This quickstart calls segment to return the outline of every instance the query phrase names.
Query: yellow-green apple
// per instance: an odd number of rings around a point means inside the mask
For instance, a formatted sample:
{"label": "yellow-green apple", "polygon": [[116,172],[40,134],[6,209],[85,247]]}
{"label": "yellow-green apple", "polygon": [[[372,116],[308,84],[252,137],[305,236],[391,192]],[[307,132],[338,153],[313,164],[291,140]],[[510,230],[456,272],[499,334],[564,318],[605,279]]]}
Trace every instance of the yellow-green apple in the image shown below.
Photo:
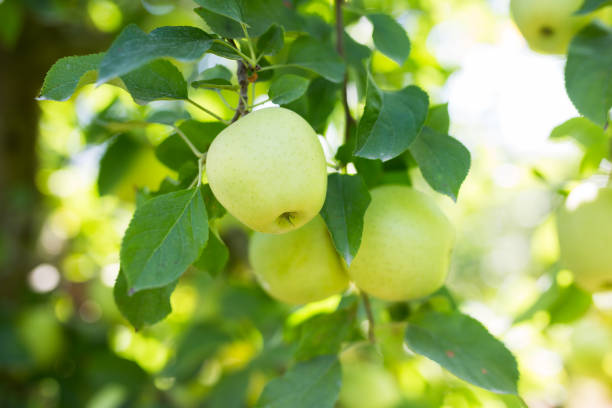
{"label": "yellow-green apple", "polygon": [[608,290],[612,289],[612,188],[598,188],[593,184],[585,183],[572,191],[557,215],[557,228],[562,264],[574,273],[575,281],[583,288],[592,291]]}
{"label": "yellow-green apple", "polygon": [[249,258],[255,274],[262,287],[273,297],[284,302],[294,304],[301,304],[321,300],[343,291],[348,286],[348,279],[344,263],[337,254],[326,226],[321,216],[317,216],[302,227],[283,234],[254,233],[250,240],[249,251]]}
{"label": "yellow-green apple", "polygon": [[591,20],[592,15],[574,15],[585,0],[511,0],[510,7],[512,16],[518,28],[531,48],[535,51],[548,54],[565,54],[572,37]]}
{"label": "yellow-green apple", "polygon": [[441,287],[447,275],[452,250],[455,240],[455,234],[452,225],[433,200],[426,195],[407,186],[385,185],[371,190],[371,203],[366,211],[361,245],[348,271],[350,277],[360,289],[383,300],[396,301],[409,300],[427,296]]}
{"label": "yellow-green apple", "polygon": [[304,119],[292,111],[282,108],[267,108],[250,113],[221,132],[212,143],[207,155],[206,174],[214,195],[225,208],[240,221],[256,231],[268,233],[283,233],[304,225],[319,213],[325,199],[327,180],[326,160],[316,133]]}

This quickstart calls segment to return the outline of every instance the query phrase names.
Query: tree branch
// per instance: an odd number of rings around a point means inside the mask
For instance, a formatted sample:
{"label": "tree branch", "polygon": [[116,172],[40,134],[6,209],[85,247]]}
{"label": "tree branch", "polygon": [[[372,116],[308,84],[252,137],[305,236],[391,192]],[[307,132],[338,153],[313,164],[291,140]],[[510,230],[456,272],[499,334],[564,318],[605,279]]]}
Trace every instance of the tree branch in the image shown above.
{"label": "tree branch", "polygon": [[[243,60],[238,60],[237,63],[238,64],[237,71],[237,77],[240,89],[239,92],[239,103],[236,109],[236,112],[230,122],[233,123],[243,116],[249,113],[248,108],[248,88],[249,84],[248,73],[248,68],[249,68]],[[236,48],[239,48],[232,39],[227,40]],[[249,43],[250,45],[250,38]]]}
{"label": "tree branch", "polygon": [[[343,42],[344,30],[342,7],[345,0],[335,0],[336,33],[337,40],[336,47],[337,51],[342,58],[345,59],[344,40]],[[342,90],[342,100],[345,117],[345,143],[349,140],[352,128],[355,126],[356,122],[352,116],[349,109],[347,91],[348,77],[348,73],[345,71]]]}

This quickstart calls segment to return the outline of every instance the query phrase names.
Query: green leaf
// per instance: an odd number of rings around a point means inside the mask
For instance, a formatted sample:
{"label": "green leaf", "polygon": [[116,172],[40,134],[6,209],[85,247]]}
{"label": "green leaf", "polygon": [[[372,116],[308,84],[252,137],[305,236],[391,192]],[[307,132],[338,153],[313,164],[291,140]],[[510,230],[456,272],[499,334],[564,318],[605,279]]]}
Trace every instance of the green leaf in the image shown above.
{"label": "green leaf", "polygon": [[296,39],[291,45],[287,63],[292,65],[296,65],[312,71],[333,82],[340,83],[344,79],[345,67],[343,61],[333,47],[312,37],[304,35]]}
{"label": "green leaf", "polygon": [[160,27],[147,34],[134,24],[129,24],[121,33],[113,43],[100,63],[97,83],[101,84],[113,78],[124,75],[152,61],[162,57],[169,57],[186,61],[196,60],[209,50],[214,39],[208,34],[196,27],[180,26],[170,26]]}
{"label": "green leaf", "polygon": [[110,141],[105,152],[100,161],[97,183],[98,193],[101,196],[113,193],[114,189],[128,172],[138,155],[142,150],[142,146],[134,138],[127,134],[120,134]]}
{"label": "green leaf", "polygon": [[200,256],[194,263],[193,266],[199,269],[207,272],[213,277],[218,276],[224,269],[229,259],[229,250],[218,234],[211,229],[209,232],[209,239],[207,244]]}
{"label": "green leaf", "polygon": [[444,134],[448,134],[450,126],[450,119],[448,111],[448,104],[443,104],[430,107],[425,123],[425,127],[426,126],[440,133]]}
{"label": "green leaf", "polygon": [[397,21],[387,14],[368,14],[367,17],[373,25],[373,38],[374,44],[378,50],[402,66],[409,55],[411,46],[410,41],[403,27]]}
{"label": "green leaf", "polygon": [[357,302],[350,308],[340,308],[332,313],[324,313],[318,314],[310,318],[300,325],[300,337],[297,348],[295,352],[295,359],[299,361],[305,361],[321,355],[331,355],[336,354],[340,351],[342,344],[348,337],[355,321]]}
{"label": "green leaf", "polygon": [[280,105],[289,103],[299,98],[307,91],[310,81],[306,78],[296,75],[290,74],[286,74],[277,77],[272,81],[268,93],[272,101],[273,102]]}
{"label": "green leaf", "polygon": [[214,33],[226,38],[243,38],[244,34],[240,23],[244,23],[251,37],[258,37],[263,33],[273,24],[277,24],[291,31],[302,31],[304,23],[302,19],[291,6],[287,6],[282,0],[259,0],[255,1],[225,0],[195,0],[202,7],[196,10]]}
{"label": "green leaf", "polygon": [[257,55],[266,55],[271,56],[276,54],[283,48],[284,44],[284,31],[282,27],[274,24],[264,33],[260,37],[257,42]]}
{"label": "green leaf", "polygon": [[129,296],[127,281],[122,271],[120,271],[115,284],[113,292],[116,305],[124,317],[131,323],[135,330],[140,330],[146,325],[152,325],[165,318],[172,310],[170,302],[170,297],[176,286],[177,280],[159,288],[144,290]]}
{"label": "green leaf", "polygon": [[575,140],[584,149],[585,154],[581,163],[581,173],[592,172],[597,170],[602,160],[608,156],[610,146],[610,142],[603,128],[595,124],[586,118],[580,117],[573,118],[554,128],[550,136],[551,139],[561,139],[569,137]]}
{"label": "green leaf", "polygon": [[208,223],[206,210],[200,189],[196,188],[161,195],[147,201],[136,210],[123,239],[120,255],[121,265],[131,291],[136,292],[141,290],[165,286],[179,277],[198,258],[208,239]]}
{"label": "green leaf", "polygon": [[565,70],[565,80],[567,93],[580,114],[586,117],[598,125],[603,126],[608,122],[610,109],[612,108],[612,51],[612,27],[594,22],[579,32],[573,39],[570,45]]}
{"label": "green leaf", "polygon": [[239,23],[246,23],[246,19],[243,15],[243,1],[239,0],[195,0],[197,4],[211,11],[229,18]]}
{"label": "green leaf", "polygon": [[82,86],[95,82],[97,74],[98,67],[105,53],[99,53],[89,55],[65,57],[58,60],[50,69],[47,73],[38,99],[45,100],[64,101],[68,99]]}
{"label": "green leaf", "polygon": [[378,159],[386,161],[398,156],[408,149],[421,130],[425,121],[429,102],[427,94],[416,86],[409,86],[399,91],[393,92],[382,92],[370,79],[368,86],[365,109],[357,127],[357,143],[354,155],[369,159]]}
{"label": "green leaf", "polygon": [[298,99],[283,106],[294,111],[307,120],[317,133],[322,134],[324,133],[331,114],[338,101],[338,92],[340,89],[340,85],[320,77],[312,80],[305,95]]}
{"label": "green leaf", "polygon": [[363,219],[371,198],[366,185],[360,175],[346,175],[336,173],[328,175],[328,184],[326,198],[321,213],[331,234],[335,246],[338,252],[349,265],[357,253],[361,242],[363,227]]}
{"label": "green leaf", "polygon": [[416,353],[423,355],[436,362],[458,377],[475,385],[497,393],[512,394],[517,394],[517,383],[519,375],[515,358],[502,342],[493,337],[481,323],[474,319],[458,312],[444,313],[431,311],[418,314],[410,319],[405,334],[405,340],[408,347]]}
{"label": "green leaf", "polygon": [[187,99],[188,95],[187,84],[183,77],[181,72],[171,63],[165,60],[156,60],[141,67],[121,77],[128,91],[136,102],[140,104],[145,104],[154,100],[167,99]]}
{"label": "green leaf", "polygon": [[439,133],[425,126],[422,131],[410,147],[410,152],[416,161],[425,179],[434,190],[440,193],[447,195],[456,201],[461,185],[467,176],[470,168],[471,160],[469,151],[464,145],[455,139],[447,135]]}
{"label": "green leaf", "polygon": [[180,109],[176,110],[157,110],[152,112],[146,117],[145,121],[148,123],[164,124],[165,125],[174,126],[176,122],[189,119],[191,118],[190,114],[185,110]]}
{"label": "green leaf", "polygon": [[229,69],[222,65],[215,65],[214,67],[207,69],[200,74],[198,80],[191,83],[191,85],[195,87],[204,87],[204,85],[218,85],[231,86],[232,73]]}
{"label": "green leaf", "polygon": [[209,220],[219,219],[225,215],[227,211],[219,202],[213,194],[209,184],[205,184],[202,188],[203,197],[207,211]]}
{"label": "green leaf", "polygon": [[541,294],[533,304],[523,312],[515,318],[514,323],[519,323],[532,318],[538,312],[543,311],[547,312],[550,318],[549,324],[566,324],[574,322],[583,316],[589,310],[592,303],[592,295],[573,284],[561,287],[555,279],[549,288]]}
{"label": "green leaf", "polygon": [[575,13],[577,14],[587,14],[603,7],[612,5],[612,0],[585,0],[583,4],[580,9]]}
{"label": "green leaf", "polygon": [[[197,158],[182,138],[177,133],[173,133],[155,148],[155,154],[160,161],[169,168],[177,171],[188,162],[193,162],[197,164]],[[180,124],[178,128],[197,149],[201,152],[206,152],[214,139],[226,126],[219,122],[202,122],[194,120],[186,120]]]}
{"label": "green leaf", "polygon": [[[244,33],[240,24],[234,20],[203,7],[199,7],[194,10],[202,19],[212,32],[224,38],[228,38],[232,39],[237,38],[243,38]],[[220,50],[220,47],[227,48],[227,47],[220,46],[219,48],[214,48]]]}
{"label": "green leaf", "polygon": [[338,398],[341,384],[341,370],[339,362],[336,356],[321,356],[306,362],[298,363],[281,377],[271,380],[264,389],[256,405],[257,408],[333,408]]}
{"label": "green leaf", "polygon": [[214,355],[221,346],[231,340],[230,336],[216,324],[212,322],[200,323],[190,328],[181,340],[177,348],[176,355],[167,365],[162,371],[162,375],[169,377],[176,377],[177,381],[181,382],[189,379],[196,374],[206,360]]}

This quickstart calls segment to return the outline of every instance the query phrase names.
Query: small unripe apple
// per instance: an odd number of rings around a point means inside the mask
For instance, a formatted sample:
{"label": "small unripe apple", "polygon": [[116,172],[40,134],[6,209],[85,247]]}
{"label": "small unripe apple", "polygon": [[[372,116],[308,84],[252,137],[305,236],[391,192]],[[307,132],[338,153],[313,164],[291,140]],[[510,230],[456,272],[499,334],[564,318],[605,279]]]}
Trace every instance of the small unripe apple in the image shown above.
{"label": "small unripe apple", "polygon": [[371,202],[365,214],[361,246],[348,270],[350,277],[359,288],[372,295],[384,300],[395,301],[411,300],[429,295],[441,287],[447,275],[452,250],[455,240],[455,234],[452,225],[433,200],[426,195],[407,186],[385,185],[371,190]]}
{"label": "small unripe apple", "polygon": [[557,215],[557,228],[560,247],[561,260],[564,266],[571,270],[574,274],[575,280],[578,285],[590,291],[612,290],[612,188],[598,188],[591,184],[583,184],[572,191]]}
{"label": "small unripe apple", "polygon": [[321,300],[341,292],[347,287],[348,283],[345,266],[335,249],[325,223],[319,215],[300,228],[284,234],[278,234],[254,233],[250,241],[249,250],[249,258],[255,274],[262,287],[273,297],[284,302],[292,304],[301,304]]}
{"label": "small unripe apple", "polygon": [[206,169],[208,181],[215,196],[224,207],[240,221],[256,231],[270,233],[283,233],[304,225],[319,213],[325,199],[327,184],[326,160],[316,133],[304,119],[292,111],[282,108],[267,108],[250,113],[225,129],[215,138],[208,151]]}
{"label": "small unripe apple", "polygon": [[535,51],[547,54],[565,54],[572,37],[584,26],[589,22],[592,16],[578,16],[574,15],[585,0],[511,0],[510,7],[512,16],[517,26],[531,48]]}

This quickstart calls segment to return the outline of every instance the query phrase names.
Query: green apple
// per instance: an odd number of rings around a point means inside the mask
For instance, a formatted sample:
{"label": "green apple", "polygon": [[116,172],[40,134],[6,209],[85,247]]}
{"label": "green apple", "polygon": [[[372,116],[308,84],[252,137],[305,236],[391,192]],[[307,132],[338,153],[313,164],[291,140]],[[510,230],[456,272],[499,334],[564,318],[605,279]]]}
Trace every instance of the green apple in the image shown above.
{"label": "green apple", "polygon": [[431,198],[407,186],[385,185],[371,190],[372,199],[364,218],[364,226],[361,245],[348,271],[350,277],[360,289],[381,299],[392,301],[411,300],[429,295],[441,287],[447,275],[451,254],[455,239],[454,229],[449,221]]}
{"label": "green apple", "polygon": [[573,36],[592,19],[592,15],[580,16],[573,15],[585,0],[511,0],[510,7],[512,16],[517,26],[531,48],[535,51],[548,54],[565,54]]}
{"label": "green apple", "polygon": [[602,188],[598,189],[595,185],[587,183],[572,190],[565,203],[557,214],[557,228],[562,264],[572,271],[578,284],[588,290],[593,291],[607,290],[612,289],[612,188]]}
{"label": "green apple", "polygon": [[391,373],[386,370],[382,365],[364,361],[358,362],[350,362],[346,363],[342,360],[342,385],[339,397],[339,400],[343,407],[352,408],[390,408],[397,407],[401,399],[401,396],[397,382]]}
{"label": "green apple", "polygon": [[316,216],[308,223],[302,227],[284,234],[269,234],[256,232],[251,238],[249,248],[249,258],[255,274],[262,287],[273,297],[284,302],[294,304],[301,304],[321,300],[343,291],[349,285],[345,265],[336,252],[324,221],[320,216]]}
{"label": "green apple", "polygon": [[325,199],[327,184],[326,162],[322,148],[314,130],[302,117],[292,111],[282,108],[267,108],[250,113],[221,132],[212,143],[207,155],[206,171],[209,184],[215,196],[224,207],[240,221],[256,231],[268,233],[283,233],[304,225],[319,213]]}

